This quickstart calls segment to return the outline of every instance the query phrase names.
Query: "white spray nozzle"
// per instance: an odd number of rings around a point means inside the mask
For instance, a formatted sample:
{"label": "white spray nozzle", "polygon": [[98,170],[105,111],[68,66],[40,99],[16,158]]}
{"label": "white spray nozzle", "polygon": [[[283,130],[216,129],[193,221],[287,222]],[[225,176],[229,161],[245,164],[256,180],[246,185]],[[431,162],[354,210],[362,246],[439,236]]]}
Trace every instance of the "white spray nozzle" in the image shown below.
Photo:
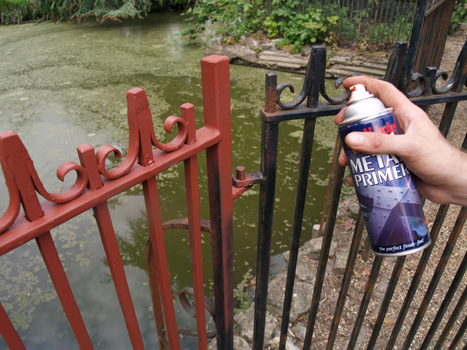
{"label": "white spray nozzle", "polygon": [[349,88],[351,94],[347,104],[349,104],[368,98],[372,97],[375,95],[369,93],[365,88],[366,87],[362,84],[357,84]]}

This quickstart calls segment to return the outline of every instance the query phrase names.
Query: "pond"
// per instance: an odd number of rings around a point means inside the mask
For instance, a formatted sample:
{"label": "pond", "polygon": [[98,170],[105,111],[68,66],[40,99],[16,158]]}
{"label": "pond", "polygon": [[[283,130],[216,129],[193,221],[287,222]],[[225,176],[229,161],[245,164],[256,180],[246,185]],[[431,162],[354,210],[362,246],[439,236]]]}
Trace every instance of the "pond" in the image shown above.
{"label": "pond", "polygon": [[[202,123],[200,60],[205,54],[199,42],[169,45],[183,26],[183,21],[177,13],[152,14],[144,20],[102,23],[49,23],[0,26],[0,131],[11,129],[17,132],[27,147],[40,177],[48,191],[57,192],[74,181],[68,178],[64,185],[55,176],[56,168],[65,161],[78,161],[76,147],[86,142],[98,148],[102,144],[112,144],[122,149],[124,154],[128,146],[128,131],[126,115],[126,91],[137,86],[145,90],[149,100],[157,136],[163,142],[171,138],[162,131],[163,121],[170,115],[179,115],[179,106],[187,101],[195,105],[198,128]],[[90,211],[51,232],[95,348],[126,349],[131,348],[95,222]],[[35,243],[31,242],[0,258],[0,299],[28,349],[72,349],[78,347],[63,312]],[[146,348],[158,348],[146,271],[144,250],[148,235],[141,187],[137,186],[111,199],[109,205]],[[248,172],[259,171],[261,128],[259,109],[263,106],[265,70],[231,65],[233,168],[242,164]],[[284,267],[280,254],[288,249],[293,221],[293,210],[303,122],[288,122],[280,129],[277,192],[273,246],[273,272]],[[255,275],[259,189],[254,187],[234,202],[234,284],[249,283]],[[304,223],[302,243],[311,238],[312,226],[319,223],[336,130],[330,117],[318,121]],[[186,217],[185,193],[182,166],[177,166],[157,176],[164,221]],[[190,261],[187,231],[167,231],[166,239],[173,293],[191,285]],[[212,298],[212,275],[210,237],[205,233],[203,245],[206,295]],[[200,159],[202,219],[208,219],[205,161],[203,155]],[[194,324],[176,301],[178,327],[194,328]],[[4,213],[9,201],[4,179],[0,174],[0,215]],[[303,76],[283,73],[278,78],[301,88]],[[195,348],[196,341],[185,336],[181,341],[186,348]],[[0,350],[7,347],[0,338]]]}

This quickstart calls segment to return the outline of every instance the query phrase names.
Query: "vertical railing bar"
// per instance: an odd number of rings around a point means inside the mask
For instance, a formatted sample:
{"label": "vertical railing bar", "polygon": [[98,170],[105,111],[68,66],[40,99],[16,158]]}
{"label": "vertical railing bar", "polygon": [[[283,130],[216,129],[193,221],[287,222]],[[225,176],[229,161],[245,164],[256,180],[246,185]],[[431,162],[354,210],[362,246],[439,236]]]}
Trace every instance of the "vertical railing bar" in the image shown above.
{"label": "vertical railing bar", "polygon": [[428,306],[432,298],[449,259],[455,244],[462,230],[462,228],[467,218],[467,207],[462,207],[450,236],[434,274],[417,313],[403,347],[405,349],[409,349]]}
{"label": "vertical railing bar", "polygon": [[352,274],[358,254],[364,228],[364,222],[362,213],[360,209],[355,226],[354,233],[345,269],[337,303],[328,340],[326,347],[327,350],[332,350],[335,342],[345,303],[352,278]]}
{"label": "vertical railing bar", "polygon": [[311,346],[313,334],[321,296],[329,254],[331,244],[336,221],[336,217],[343,180],[345,169],[344,167],[338,167],[336,179],[335,191],[332,196],[330,209],[331,211],[326,228],[326,232],[323,238],[318,268],[317,270],[310,311],[307,326],[307,330],[304,342],[304,346],[303,349],[309,350]]}
{"label": "vertical railing bar", "polygon": [[1,303],[0,304],[0,332],[7,346],[11,349],[24,350],[26,349],[19,335],[13,325]]}
{"label": "vertical railing bar", "polygon": [[454,102],[450,103],[446,103],[446,105],[443,112],[443,116],[440,123],[439,128],[441,132],[445,138],[448,133],[452,123],[454,115],[458,105],[458,102]]}
{"label": "vertical railing bar", "polygon": [[265,111],[269,113],[272,113],[276,111],[277,88],[277,74],[273,72],[268,72],[267,74],[266,72],[265,87]]}
{"label": "vertical railing bar", "polygon": [[375,256],[372,269],[368,280],[362,300],[360,308],[356,318],[354,327],[349,341],[348,348],[349,350],[354,349],[357,341],[360,334],[361,327],[365,318],[366,312],[370,302],[371,298],[381,266],[384,257],[379,256]]}
{"label": "vertical railing bar", "polygon": [[273,224],[274,204],[277,167],[278,138],[279,132],[279,124],[275,123],[262,122],[262,147],[261,170],[265,178],[265,182],[260,185],[260,200],[258,238],[258,244],[255,299],[255,314],[253,344],[253,349],[263,349],[264,338],[268,289],[268,285]]}
{"label": "vertical railing bar", "polygon": [[180,349],[172,292],[166,252],[164,235],[161,216],[158,190],[156,178],[152,178],[143,182],[143,190],[149,227],[151,244],[155,260],[157,279],[159,284],[168,338],[171,349]]}
{"label": "vertical railing bar", "polygon": [[384,4],[384,1],[381,1],[377,6],[376,4],[375,18],[374,16],[375,29],[374,27],[373,43],[379,44],[378,43],[378,41],[380,33],[380,26],[378,26],[375,24],[379,23],[378,21],[382,20],[382,16]]}
{"label": "vertical railing bar", "polygon": [[[454,350],[458,347],[457,346],[462,339],[463,336],[467,329],[467,315],[464,319],[464,320],[454,338],[448,350]],[[466,350],[467,348],[467,343],[466,343],[463,349],[464,350]]]}
{"label": "vertical railing bar", "polygon": [[140,331],[125,273],[112,223],[108,206],[106,202],[93,208],[94,214],[99,230],[105,253],[122,311],[127,329],[129,334],[133,349],[144,349],[144,345]]}
{"label": "vertical railing bar", "polygon": [[[386,9],[385,18],[383,22],[385,24],[384,28],[385,28],[390,25],[386,22],[388,22],[388,13],[390,12],[389,7],[390,9],[391,2],[390,1],[386,1],[387,6]],[[384,30],[383,28],[381,39],[378,35],[378,42],[380,42],[384,39],[385,31],[384,33],[385,29]],[[390,36],[390,32],[388,30],[387,35],[388,33],[388,37]]]}
{"label": "vertical railing bar", "polygon": [[[405,22],[405,23],[399,26],[397,36],[397,40],[400,41],[408,41],[409,39],[407,36],[408,22],[411,22],[410,19],[406,21]],[[402,9],[399,8],[398,11],[397,15],[398,17],[400,13],[399,10],[403,12],[402,13],[406,12],[408,7],[406,2],[403,2]],[[408,12],[411,14],[414,13],[414,9],[415,3],[413,6],[410,2],[410,8]]]}
{"label": "vertical railing bar", "polygon": [[[339,21],[338,22],[337,28],[338,32],[337,34],[338,38],[339,38],[343,36],[342,31],[344,20],[341,20]],[[341,8],[343,7],[343,3],[341,6],[341,0],[337,0],[337,8]]]}
{"label": "vertical railing bar", "polygon": [[[358,41],[360,37],[360,33],[357,33],[357,27],[356,25],[354,26],[353,37],[357,39],[357,41]],[[350,3],[351,9],[351,11],[350,11],[352,17],[353,15],[354,12],[359,13],[361,12],[357,9],[358,10],[354,10],[354,1],[352,1],[351,5]],[[355,6],[358,6],[358,4],[355,4]],[[351,22],[353,18],[351,17]],[[360,20],[361,22],[361,18],[360,16]]]}
{"label": "vertical railing bar", "polygon": [[[253,334],[253,349],[263,349],[266,315],[271,243],[272,238],[274,207],[274,202],[276,181],[278,144],[279,124],[275,123],[270,123],[263,119],[262,121],[261,146],[261,171],[266,181],[260,185],[260,191],[258,229],[257,258],[255,301],[254,327]],[[267,72],[265,82],[265,112],[272,113],[276,111],[277,85],[277,73]]]}
{"label": "vertical railing bar", "polygon": [[[201,350],[207,349],[206,318],[204,304],[204,286],[201,236],[200,207],[198,175],[198,166],[197,157],[196,155],[184,161],[185,169],[185,176],[188,218],[189,228],[190,244],[195,306],[196,319],[198,339],[198,348]],[[187,122],[189,130],[187,144],[195,142],[195,121],[194,106],[189,104],[184,104],[181,108],[181,117]]]}
{"label": "vertical railing bar", "polygon": [[397,286],[397,283],[402,271],[406,258],[406,256],[402,256],[397,258],[393,270],[385,295],[381,304],[380,310],[368,344],[367,346],[367,350],[374,349],[377,340],[381,329],[392,299],[395,290]]}
{"label": "vertical railing bar", "polygon": [[295,209],[292,238],[289,255],[286,284],[282,316],[279,350],[285,350],[288,329],[295,277],[303,220],[304,210],[306,199],[307,188],[313,144],[316,121],[316,118],[305,119],[304,126],[301,156],[299,172],[299,176],[296,194]]}
{"label": "vertical railing bar", "polygon": [[160,350],[164,350],[169,349],[169,346],[167,336],[167,329],[164,322],[162,302],[160,293],[159,284],[157,278],[157,274],[155,266],[153,250],[152,243],[150,239],[148,239],[146,250],[146,256],[147,270],[150,289],[152,305],[154,316],[157,336]]}
{"label": "vertical railing bar", "polygon": [[335,182],[335,178],[336,170],[338,167],[338,159],[340,152],[341,143],[339,134],[337,134],[332,161],[331,162],[331,167],[329,172],[328,181],[325,198],[324,204],[321,216],[320,225],[318,233],[318,237],[322,236],[327,215],[329,199],[332,191],[332,186]]}
{"label": "vertical railing bar", "polygon": [[[124,318],[126,327],[129,334],[133,349],[144,349],[144,345],[138,323],[128,284],[115,233],[113,227],[112,221],[107,202],[103,202],[93,208],[94,216],[96,220],[107,260]],[[89,186],[92,191],[102,187],[102,183],[97,165],[97,161],[93,147],[87,144],[78,147],[78,155],[81,163],[87,170],[89,178]]]}
{"label": "vertical railing bar", "polygon": [[442,333],[439,337],[437,342],[433,350],[440,350],[442,345],[446,340],[452,328],[458,319],[460,312],[462,311],[467,300],[467,286],[466,286],[455,307],[449,319],[444,328]]}
{"label": "vertical railing bar", "polygon": [[443,299],[443,301],[440,307],[420,348],[420,350],[427,348],[433,337],[445,313],[461,282],[467,268],[467,251],[459,267],[448,291]]}
{"label": "vertical railing bar", "polygon": [[84,323],[77,304],[67,278],[51,235],[49,231],[36,238],[37,243],[53,284],[61,302],[63,309],[78,343],[81,349],[93,349],[92,343]]}
{"label": "vertical railing bar", "polygon": [[[401,5],[401,0],[399,0],[398,3],[397,7],[394,9],[393,9],[392,13],[391,22],[394,22],[395,19],[399,18],[399,13]],[[394,34],[394,35],[396,42],[400,40],[400,35],[402,24],[400,24],[396,29],[396,26],[393,27],[393,31],[392,34]],[[396,15],[394,17],[394,13],[395,11]],[[397,34],[396,36],[396,32],[397,30]]]}
{"label": "vertical railing bar", "polygon": [[206,150],[207,164],[212,247],[215,301],[215,312],[217,336],[217,349],[222,350],[233,350],[233,265],[233,207],[232,184],[231,122],[230,99],[230,83],[229,58],[225,56],[213,55],[201,60],[204,116],[205,126],[218,131],[221,137],[219,142]]}
{"label": "vertical railing bar", "polygon": [[396,342],[399,333],[408,311],[409,311],[409,307],[412,302],[419,285],[435,243],[449,208],[449,205],[441,205],[438,212],[430,233],[432,244],[424,250],[420,259],[416,270],[414,274],[403,304],[401,308],[390,337],[385,350],[392,350]]}
{"label": "vertical railing bar", "polygon": [[417,4],[415,16],[413,26],[412,33],[410,38],[408,56],[407,56],[405,72],[405,77],[406,81],[410,81],[411,76],[415,67],[416,62],[417,58],[417,52],[420,40],[420,34],[422,29],[424,14],[424,10],[425,0],[417,0]]}
{"label": "vertical railing bar", "polygon": [[[380,3],[376,4],[375,4],[372,2],[370,13],[370,17],[374,6],[376,7],[375,12],[374,21],[375,25],[379,17],[378,12],[379,10],[380,14],[381,14],[383,6]],[[371,42],[373,39],[373,44],[375,41],[374,42],[375,38],[377,41],[377,38],[379,34],[379,28],[375,26],[372,31],[373,32],[372,34],[368,33],[368,36],[370,39]],[[369,18],[369,22],[368,24],[371,29],[371,17]],[[372,37],[374,38],[371,39],[371,36]]]}
{"label": "vertical railing bar", "polygon": [[[391,28],[388,32],[388,36],[391,37],[392,34],[395,34],[390,31],[395,28],[395,24],[393,21],[393,14],[395,10],[396,12],[397,5],[390,1],[387,1],[388,6],[387,9],[385,20],[385,22],[387,25],[391,24]],[[394,45],[395,44],[394,40],[394,36],[391,43],[391,45]]]}

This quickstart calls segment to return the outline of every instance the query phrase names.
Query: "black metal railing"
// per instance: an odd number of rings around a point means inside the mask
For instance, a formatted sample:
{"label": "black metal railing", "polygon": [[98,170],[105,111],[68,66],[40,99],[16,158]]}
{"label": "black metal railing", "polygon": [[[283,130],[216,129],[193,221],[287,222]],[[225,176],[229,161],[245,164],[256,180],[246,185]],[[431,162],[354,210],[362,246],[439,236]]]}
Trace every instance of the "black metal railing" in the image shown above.
{"label": "black metal railing", "polygon": [[[297,3],[297,10],[303,13],[313,10],[320,9],[325,17],[334,16],[338,16],[337,26],[336,31],[340,42],[347,44],[362,44],[362,43],[386,47],[387,46],[392,47],[397,40],[408,40],[411,34],[412,26],[416,5],[414,1],[394,0],[375,1],[367,0],[304,0]],[[279,6],[289,6],[289,3],[283,2],[278,4],[271,0],[265,0],[266,9],[271,13]]]}
{"label": "black metal railing", "polygon": [[[255,300],[255,317],[253,349],[263,349],[264,343],[271,245],[274,229],[273,225],[277,166],[278,139],[280,124],[291,120],[304,119],[304,124],[292,237],[290,245],[284,301],[281,322],[280,349],[285,349],[290,319],[290,315],[300,241],[315,129],[316,118],[333,116],[338,113],[347,97],[346,93],[332,99],[325,90],[324,79],[326,60],[326,49],[322,46],[315,46],[311,53],[303,87],[297,98],[290,102],[282,102],[281,95],[286,88],[292,88],[290,84],[282,83],[278,85],[276,73],[267,73],[266,78],[266,92],[265,107],[261,110],[262,124],[262,146],[261,169],[265,179],[260,191],[260,216],[258,243],[257,278]],[[451,76],[433,67],[426,67],[423,73],[413,72],[418,38],[413,36],[410,45],[405,42],[398,42],[389,61],[385,78],[401,90],[417,105],[425,109],[434,104],[446,104],[439,127],[444,136],[448,135],[458,103],[467,100],[467,93],[464,89],[467,77],[467,40],[464,45]],[[414,308],[413,302],[416,291],[420,292],[420,283],[426,269],[436,263],[430,257],[439,235],[450,205],[441,205],[431,228],[432,245],[423,252],[408,287],[406,296],[398,310],[398,316],[387,342],[386,349],[393,349],[396,341],[400,342],[402,324],[410,327],[403,342],[403,349],[409,349],[418,331],[424,315],[432,299],[467,218],[467,208],[461,208],[431,280],[424,290],[424,296],[414,318],[408,324],[404,323],[408,312]],[[327,196],[326,222],[317,271],[309,271],[316,274],[303,349],[310,349],[317,322],[328,316],[318,314],[326,277],[326,273],[344,176],[344,169],[338,165],[335,155],[331,169],[329,190]],[[326,344],[326,349],[333,349],[353,275],[364,227],[360,213],[355,226],[347,262]],[[391,303],[407,258],[403,256],[397,258],[392,268],[392,273],[371,333],[367,342],[367,349],[374,349],[390,307],[394,311]],[[355,349],[384,259],[376,255],[372,265],[348,341],[348,349]],[[467,253],[460,265],[425,338],[420,348],[426,349],[433,338],[454,295],[460,287],[467,265]],[[466,301],[467,286],[445,325],[435,347],[440,348],[450,332]],[[458,328],[457,334],[452,341],[450,349],[460,342],[467,327],[467,318]],[[342,144],[337,139],[335,153],[339,153]],[[467,150],[467,134],[462,147]]]}

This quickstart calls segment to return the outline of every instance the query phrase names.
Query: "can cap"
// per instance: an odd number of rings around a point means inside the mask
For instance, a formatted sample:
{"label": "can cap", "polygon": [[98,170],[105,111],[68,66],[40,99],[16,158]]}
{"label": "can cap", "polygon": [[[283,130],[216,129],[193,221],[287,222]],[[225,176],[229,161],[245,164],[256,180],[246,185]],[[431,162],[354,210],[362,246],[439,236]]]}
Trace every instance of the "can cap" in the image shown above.
{"label": "can cap", "polygon": [[339,124],[339,126],[343,126],[351,124],[364,119],[392,112],[393,108],[386,108],[380,100],[372,94],[368,92],[363,84],[356,84],[350,88],[350,97],[346,104],[347,106],[344,113],[344,121]]}
{"label": "can cap", "polygon": [[365,99],[373,97],[374,95],[368,92],[363,84],[357,84],[355,85],[350,87],[350,90],[349,88],[351,94],[348,101],[347,100],[346,105],[350,105],[351,104],[362,100]]}

